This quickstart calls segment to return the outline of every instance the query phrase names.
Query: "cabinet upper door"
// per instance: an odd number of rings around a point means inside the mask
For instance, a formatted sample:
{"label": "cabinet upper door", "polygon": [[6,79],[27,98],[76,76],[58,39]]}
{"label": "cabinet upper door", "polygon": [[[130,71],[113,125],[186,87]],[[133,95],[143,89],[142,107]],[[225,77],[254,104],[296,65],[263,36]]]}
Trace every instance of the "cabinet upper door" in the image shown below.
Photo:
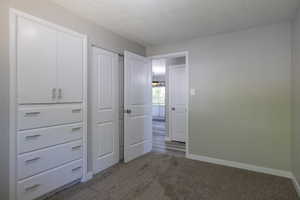
{"label": "cabinet upper door", "polygon": [[56,69],[56,31],[48,27],[23,18],[18,18],[17,45],[17,65],[18,99],[18,103],[22,104],[29,103],[50,103],[55,102],[55,93],[57,72]]}
{"label": "cabinet upper door", "polygon": [[58,74],[58,102],[81,102],[83,98],[83,40],[80,38],[73,35],[61,32],[58,32],[57,35],[58,40],[57,41],[58,49],[57,56],[57,60],[58,68],[57,66]]}

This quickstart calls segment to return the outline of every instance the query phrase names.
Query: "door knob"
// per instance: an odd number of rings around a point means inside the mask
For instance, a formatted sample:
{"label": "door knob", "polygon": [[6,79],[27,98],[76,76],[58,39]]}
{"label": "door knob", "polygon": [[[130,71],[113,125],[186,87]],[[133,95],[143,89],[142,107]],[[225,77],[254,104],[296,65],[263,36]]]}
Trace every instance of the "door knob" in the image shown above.
{"label": "door knob", "polygon": [[125,109],[125,111],[124,112],[128,114],[130,114],[132,112],[131,109]]}
{"label": "door knob", "polygon": [[170,108],[173,110],[171,111],[175,111],[175,107]]}

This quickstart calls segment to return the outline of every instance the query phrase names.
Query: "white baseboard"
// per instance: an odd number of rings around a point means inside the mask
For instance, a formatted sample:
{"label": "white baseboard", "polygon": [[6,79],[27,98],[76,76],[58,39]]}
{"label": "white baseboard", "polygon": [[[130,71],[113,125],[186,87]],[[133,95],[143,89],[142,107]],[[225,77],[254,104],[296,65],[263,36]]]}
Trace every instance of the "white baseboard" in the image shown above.
{"label": "white baseboard", "polygon": [[293,176],[292,179],[294,186],[299,197],[300,197],[300,186],[295,176]]}
{"label": "white baseboard", "polygon": [[92,179],[93,177],[93,172],[89,172],[86,174],[86,178],[81,180],[81,182],[86,182]]}
{"label": "white baseboard", "polygon": [[251,171],[263,173],[273,175],[284,177],[288,178],[293,179],[293,174],[289,171],[287,171],[275,169],[263,167],[247,164],[238,162],[225,160],[219,159],[203,156],[192,154],[187,154],[187,158],[200,161],[216,164],[226,166],[243,169]]}

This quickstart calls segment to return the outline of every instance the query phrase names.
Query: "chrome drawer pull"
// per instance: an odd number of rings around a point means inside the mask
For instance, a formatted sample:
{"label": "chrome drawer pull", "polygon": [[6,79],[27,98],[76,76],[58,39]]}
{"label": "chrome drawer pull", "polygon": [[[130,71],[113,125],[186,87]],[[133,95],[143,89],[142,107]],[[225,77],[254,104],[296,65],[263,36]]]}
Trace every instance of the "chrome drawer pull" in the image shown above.
{"label": "chrome drawer pull", "polygon": [[52,91],[52,98],[55,99],[56,97],[56,88],[53,88]]}
{"label": "chrome drawer pull", "polygon": [[40,112],[27,112],[29,113],[25,113],[25,117],[28,116],[35,116],[40,114]]}
{"label": "chrome drawer pull", "polygon": [[62,89],[60,87],[58,90],[58,98],[61,99],[62,97]]}
{"label": "chrome drawer pull", "polygon": [[25,188],[25,191],[29,191],[34,189],[40,186],[40,184],[35,184],[35,185]]}
{"label": "chrome drawer pull", "polygon": [[40,159],[40,157],[35,157],[37,158],[30,159],[25,161],[26,163],[30,163],[36,161]]}
{"label": "chrome drawer pull", "polygon": [[81,112],[81,109],[74,109],[73,108],[72,113],[76,113]]}
{"label": "chrome drawer pull", "polygon": [[28,139],[32,139],[42,136],[38,134],[36,135],[27,136],[24,138]]}
{"label": "chrome drawer pull", "polygon": [[76,150],[81,148],[81,145],[77,145],[79,146],[72,147],[72,150]]}
{"label": "chrome drawer pull", "polygon": [[72,168],[72,172],[76,171],[82,168],[83,167],[77,167],[73,169]]}
{"label": "chrome drawer pull", "polygon": [[80,130],[82,128],[80,127],[76,127],[71,129],[73,130],[72,131]]}

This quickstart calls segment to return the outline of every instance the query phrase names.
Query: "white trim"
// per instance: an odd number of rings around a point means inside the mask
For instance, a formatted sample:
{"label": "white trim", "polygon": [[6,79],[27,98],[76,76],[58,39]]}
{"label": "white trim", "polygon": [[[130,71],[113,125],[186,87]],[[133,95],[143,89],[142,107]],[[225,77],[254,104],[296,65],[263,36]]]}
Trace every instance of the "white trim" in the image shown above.
{"label": "white trim", "polygon": [[188,55],[188,51],[184,51],[182,52],[171,53],[158,55],[148,57],[152,59],[157,59],[170,58],[174,58],[179,57],[186,56]]}
{"label": "white trim", "polygon": [[14,9],[10,9],[9,16],[9,51],[10,67],[9,74],[10,78],[9,97],[10,99],[9,104],[9,170],[9,200],[15,200],[16,198],[16,142],[16,112],[17,108],[16,95],[16,89],[17,81],[16,76],[17,72],[16,59],[16,31],[17,15]]}
{"label": "white trim", "polygon": [[84,38],[87,36],[84,34],[82,34],[72,30],[65,27],[48,21],[34,16],[30,15],[26,13],[13,8],[10,8],[10,12],[14,15],[18,17],[22,17],[29,20],[34,21],[36,23],[43,24],[41,25],[47,26],[58,31],[67,33],[80,38]]}
{"label": "white trim", "polygon": [[86,182],[92,179],[93,177],[93,172],[88,172],[86,175],[85,179],[82,179],[81,182]]}
{"label": "white trim", "polygon": [[83,39],[83,89],[84,87],[83,106],[84,111],[83,114],[83,130],[83,174],[82,181],[87,180],[87,46],[88,40],[86,35],[81,34],[69,29],[52,23],[17,10],[10,7],[9,14],[9,43],[10,75],[9,98],[10,96],[9,115],[9,165],[10,169],[9,176],[9,200],[16,200],[16,186],[17,182],[16,175],[16,171],[17,155],[16,151],[17,145],[16,140],[17,118],[17,106],[18,108],[17,99],[17,75],[16,50],[17,18],[22,17],[33,21],[50,27],[59,31],[64,32]]}
{"label": "white trim", "polygon": [[88,85],[87,81],[88,77],[87,67],[88,63],[88,40],[86,35],[84,35],[83,38],[83,100],[82,105],[83,103],[83,108],[84,112],[83,113],[83,174],[82,179],[81,181],[83,182],[87,180],[88,167],[87,164],[88,153],[87,146],[87,119],[88,115],[87,110],[87,103]]}
{"label": "white trim", "polygon": [[[185,57],[185,61],[186,77],[187,85],[186,83],[187,91],[187,95],[186,118],[187,119],[186,124],[186,139],[185,144],[186,142],[185,156],[188,157],[189,153],[189,109],[190,91],[190,83],[189,74],[190,70],[189,65],[189,53],[188,51],[184,51],[182,52],[178,52],[174,53],[164,54],[152,56],[148,57],[153,60],[154,59],[172,58],[179,57]],[[169,138],[170,136],[170,126],[169,128]],[[169,118],[168,123],[170,123],[170,119]]]}
{"label": "white trim", "polygon": [[289,171],[275,169],[257,166],[238,162],[225,160],[219,159],[203,156],[193,154],[189,154],[188,153],[187,158],[194,160],[196,160],[211,163],[226,166],[242,169],[248,170],[251,171],[263,173],[277,176],[284,177],[292,179],[293,177],[292,173]]}
{"label": "white trim", "polygon": [[296,177],[293,175],[292,180],[296,191],[299,197],[300,197],[300,186],[298,182]]}

